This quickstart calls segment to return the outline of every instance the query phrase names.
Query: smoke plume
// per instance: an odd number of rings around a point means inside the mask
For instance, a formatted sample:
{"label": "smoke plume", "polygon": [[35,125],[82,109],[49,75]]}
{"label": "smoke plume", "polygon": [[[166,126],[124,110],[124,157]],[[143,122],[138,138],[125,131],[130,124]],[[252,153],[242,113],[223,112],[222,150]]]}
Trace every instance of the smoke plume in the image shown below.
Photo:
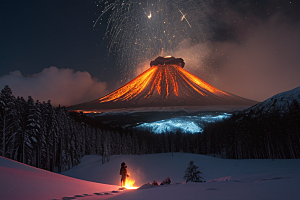
{"label": "smoke plume", "polygon": [[45,68],[42,72],[35,74],[27,76],[23,76],[20,71],[15,71],[11,72],[7,75],[0,77],[0,88],[3,88],[5,84],[10,86],[15,96],[21,96],[26,99],[28,96],[32,96],[34,100],[45,101],[51,100],[52,105],[56,106],[60,105],[65,106],[81,103],[99,98],[103,96],[107,93],[106,88],[106,83],[100,82],[92,77],[88,72],[81,72],[79,71],[75,72],[71,69],[59,69],[56,67],[52,67],[48,68]]}
{"label": "smoke plume", "polygon": [[300,33],[300,22],[297,27],[293,24],[285,23],[280,23],[279,17],[274,17],[265,23],[259,24],[250,31],[248,33],[248,37],[242,40],[239,44],[230,42],[216,43],[215,48],[217,49],[216,58],[222,60],[222,66],[216,73],[217,79],[214,79],[215,83],[214,85],[219,87],[226,91],[248,98],[260,101],[262,101],[269,97],[281,92],[289,90],[294,88],[300,86],[300,59],[299,55],[300,49],[300,41],[299,37]]}
{"label": "smoke plume", "polygon": [[[186,63],[186,69],[216,87],[227,92],[258,101],[262,101],[278,93],[293,89],[294,88],[300,86],[300,58],[299,54],[300,50],[300,18],[288,16],[283,12],[274,12],[267,17],[258,17],[251,13],[247,13],[239,12],[233,9],[231,11],[229,5],[225,3],[227,10],[219,16],[215,16],[219,24],[215,24],[215,35],[210,39],[197,44],[184,46],[171,53],[177,57],[182,57]],[[222,13],[216,11],[217,15]]]}

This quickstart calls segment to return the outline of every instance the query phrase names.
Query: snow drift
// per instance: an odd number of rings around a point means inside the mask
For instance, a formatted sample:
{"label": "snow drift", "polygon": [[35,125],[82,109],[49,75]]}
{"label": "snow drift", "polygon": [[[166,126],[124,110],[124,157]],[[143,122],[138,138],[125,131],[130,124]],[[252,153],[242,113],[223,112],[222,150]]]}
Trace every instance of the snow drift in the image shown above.
{"label": "snow drift", "polygon": [[96,193],[117,190],[119,186],[91,182],[77,179],[65,176],[29,166],[0,156],[0,199],[11,200],[21,199],[24,200],[33,200],[52,199],[57,198],[62,199],[63,197],[74,196],[82,196],[82,197]]}

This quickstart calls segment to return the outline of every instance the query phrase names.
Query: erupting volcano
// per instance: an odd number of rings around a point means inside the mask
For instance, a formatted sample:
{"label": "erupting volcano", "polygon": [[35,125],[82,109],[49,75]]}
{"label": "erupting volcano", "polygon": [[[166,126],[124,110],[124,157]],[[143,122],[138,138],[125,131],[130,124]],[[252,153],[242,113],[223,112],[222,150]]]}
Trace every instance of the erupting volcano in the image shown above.
{"label": "erupting volcano", "polygon": [[150,68],[134,79],[122,87],[107,95],[99,99],[70,107],[69,110],[86,111],[96,111],[110,109],[130,108],[147,107],[153,107],[198,106],[250,106],[256,104],[257,102],[234,95],[220,90],[205,82],[194,75],[183,69],[185,64],[182,58],[175,58],[171,56],[165,57],[158,57],[150,63]]}

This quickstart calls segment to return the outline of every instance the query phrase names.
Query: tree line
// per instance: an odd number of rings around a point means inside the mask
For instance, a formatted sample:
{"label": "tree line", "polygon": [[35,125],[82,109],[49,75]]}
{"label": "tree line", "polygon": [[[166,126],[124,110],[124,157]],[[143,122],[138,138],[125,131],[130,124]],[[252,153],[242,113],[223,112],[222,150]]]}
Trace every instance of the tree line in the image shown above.
{"label": "tree line", "polygon": [[81,113],[69,113],[64,107],[53,107],[50,101],[46,102],[34,101],[30,95],[26,101],[23,97],[14,97],[8,85],[1,90],[0,97],[0,155],[32,166],[52,171],[61,172],[79,164],[80,160],[84,155],[95,154],[102,156],[102,163],[108,162],[110,155],[163,153],[174,152],[183,152],[217,156],[236,159],[273,159],[300,158],[300,105],[295,100],[291,107],[289,113],[283,114],[279,111],[269,114],[261,114],[255,118],[249,113],[239,112],[235,113],[229,118],[222,121],[205,125],[203,133],[188,134],[179,131],[156,134],[147,129],[141,130],[134,128],[116,128],[107,126],[97,119],[89,117]]}
{"label": "tree line", "polygon": [[[9,86],[5,86],[1,91],[0,96],[0,155],[38,168],[60,172],[71,168],[79,164],[80,160],[84,155],[97,154],[102,156],[102,163],[108,162],[111,155],[130,154],[140,154],[157,153],[175,151],[179,151],[175,146],[175,136],[168,134],[157,135],[147,131],[140,132],[134,129],[130,130],[117,130],[111,127],[107,127],[100,122],[96,121],[80,113],[69,113],[64,107],[53,107],[50,101],[46,102],[34,101],[30,95],[26,101],[23,97],[14,97]],[[176,145],[184,147],[188,146],[183,143]]]}
{"label": "tree line", "polygon": [[226,158],[243,159],[281,159],[300,158],[300,102],[295,101],[290,105],[287,113],[284,113],[280,110],[275,110],[271,113],[267,113],[259,112],[254,114],[253,111],[249,113],[243,112],[236,112],[229,118],[222,121],[207,125],[202,135],[206,151],[204,154],[223,154]]}

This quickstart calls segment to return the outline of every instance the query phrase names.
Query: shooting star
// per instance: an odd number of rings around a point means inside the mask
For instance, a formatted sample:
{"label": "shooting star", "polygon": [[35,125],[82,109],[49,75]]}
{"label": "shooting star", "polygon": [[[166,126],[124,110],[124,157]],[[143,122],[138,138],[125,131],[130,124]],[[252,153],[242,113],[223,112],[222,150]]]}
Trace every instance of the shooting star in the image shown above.
{"label": "shooting star", "polygon": [[175,3],[173,3],[174,5],[178,10],[181,14],[181,16],[182,14],[181,21],[185,20],[190,27],[191,28],[192,28],[189,22],[186,17],[186,14],[183,14],[183,13],[178,7]]}

